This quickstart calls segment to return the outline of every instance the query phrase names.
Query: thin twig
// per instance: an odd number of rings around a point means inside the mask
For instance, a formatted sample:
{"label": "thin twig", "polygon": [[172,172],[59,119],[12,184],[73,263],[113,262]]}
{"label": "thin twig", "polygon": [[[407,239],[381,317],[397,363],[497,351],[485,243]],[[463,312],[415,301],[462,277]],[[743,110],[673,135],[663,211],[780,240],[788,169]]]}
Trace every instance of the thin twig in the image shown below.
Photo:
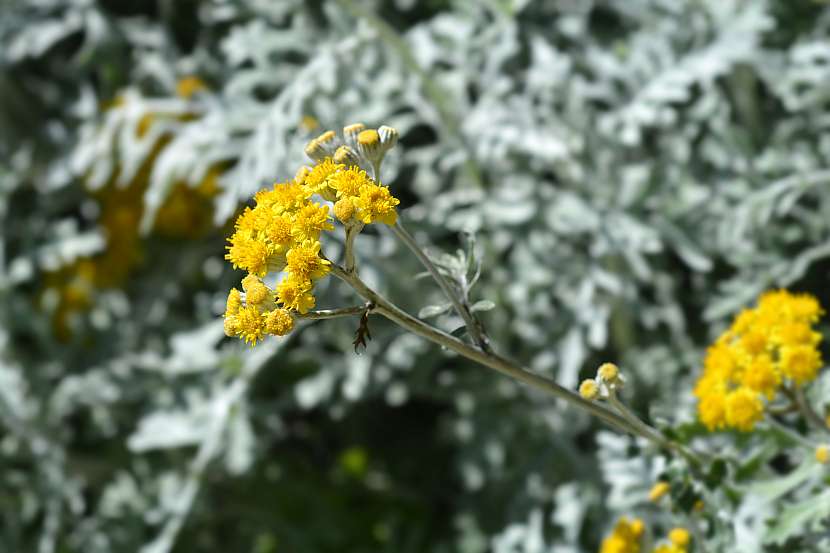
{"label": "thin twig", "polygon": [[366,309],[366,305],[362,305],[358,306],[348,307],[333,309],[315,310],[302,314],[297,315],[300,319],[317,320],[333,319],[337,318],[358,315],[362,314]]}

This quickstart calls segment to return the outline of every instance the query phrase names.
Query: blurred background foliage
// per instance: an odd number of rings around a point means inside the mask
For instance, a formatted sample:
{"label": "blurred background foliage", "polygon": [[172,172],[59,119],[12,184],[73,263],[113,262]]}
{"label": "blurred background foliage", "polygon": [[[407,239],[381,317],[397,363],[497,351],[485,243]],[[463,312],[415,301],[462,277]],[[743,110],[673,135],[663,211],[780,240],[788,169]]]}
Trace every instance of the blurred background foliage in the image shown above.
{"label": "blurred background foliage", "polygon": [[[220,316],[227,291],[240,277],[222,260],[230,220],[260,187],[294,176],[309,137],[356,121],[399,128],[402,141],[385,164],[383,178],[402,201],[402,215],[430,251],[478,255],[483,268],[476,298],[496,303],[483,317],[499,349],[572,389],[603,360],[618,360],[630,378],[625,397],[643,417],[660,424],[693,422],[692,386],[705,348],[735,313],[771,286],[811,292],[827,307],[830,242],[830,12],[824,2],[779,0],[556,0],[321,0],[145,1],[29,0],[0,5],[0,423],[0,550],[23,552],[344,551],[593,552],[619,512],[640,512],[660,534],[678,521],[643,501],[666,460],[642,455],[643,444],[612,434],[587,417],[375,320],[372,341],[362,356],[351,351],[355,320],[320,321],[252,350],[224,338]],[[420,267],[385,231],[370,230],[358,240],[362,275],[412,312],[443,300],[429,279],[412,279]],[[782,505],[746,502],[723,518],[709,549],[816,551],[799,535],[814,519],[799,519],[789,533],[767,534]],[[318,289],[323,307],[349,306],[356,300],[331,280]],[[798,462],[773,450],[752,469],[772,477]],[[717,452],[740,457],[742,449],[713,437]],[[451,331],[460,323],[444,311],[435,323]],[[826,402],[826,377],[813,399]],[[334,256],[340,244],[323,245]]]}

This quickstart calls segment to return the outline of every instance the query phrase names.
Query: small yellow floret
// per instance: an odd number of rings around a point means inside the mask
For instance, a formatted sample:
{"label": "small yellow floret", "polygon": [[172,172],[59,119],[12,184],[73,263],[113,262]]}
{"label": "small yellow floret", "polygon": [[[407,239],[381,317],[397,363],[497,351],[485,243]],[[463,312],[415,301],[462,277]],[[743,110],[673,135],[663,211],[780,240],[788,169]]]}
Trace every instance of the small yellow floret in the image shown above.
{"label": "small yellow floret", "polygon": [[277,298],[279,303],[286,309],[300,312],[302,314],[306,313],[315,306],[315,299],[311,292],[311,285],[310,281],[299,280],[295,275],[287,275],[280,283],[277,287]]}
{"label": "small yellow floret", "polygon": [[236,321],[238,325],[238,334],[248,343],[254,345],[263,338],[265,327],[265,321],[257,306],[249,305],[241,309],[236,317]]}
{"label": "small yellow floret", "polygon": [[345,223],[352,219],[355,212],[354,204],[351,198],[342,198],[335,203],[334,208],[334,214],[340,222]]}
{"label": "small yellow floret", "polygon": [[822,464],[827,464],[830,459],[830,448],[826,445],[821,445],[816,448],[815,453],[815,460]]}
{"label": "small yellow floret", "polygon": [[684,528],[677,527],[671,530],[668,535],[669,539],[673,544],[683,548],[687,547],[689,545],[691,537],[689,531]]}
{"label": "small yellow floret", "polygon": [[202,91],[207,90],[207,86],[203,80],[196,76],[188,76],[180,79],[176,85],[176,92],[178,96],[189,100],[195,93]]}
{"label": "small yellow floret", "polygon": [[287,334],[293,329],[294,321],[288,310],[284,309],[276,309],[267,313],[265,321],[265,331],[269,334],[279,336],[283,336]]}
{"label": "small yellow floret", "polygon": [[329,181],[333,176],[345,169],[344,165],[333,162],[331,158],[325,158],[311,169],[305,176],[303,182],[306,188],[313,194],[317,194],[329,201],[333,201],[336,198],[333,187]]}
{"label": "small yellow floret", "polygon": [[753,430],[754,426],[763,417],[763,405],[757,393],[751,390],[744,388],[741,388],[729,393],[726,398],[726,421],[729,426],[745,432]]}
{"label": "small yellow floret", "polygon": [[331,263],[320,256],[320,242],[313,240],[306,240],[301,243],[295,243],[286,254],[287,265],[290,272],[302,281],[309,280],[315,280],[324,276],[329,272]]}
{"label": "small yellow floret", "polygon": [[312,240],[318,240],[320,233],[324,230],[334,230],[333,226],[330,222],[330,218],[328,212],[330,208],[326,205],[322,205],[314,203],[305,205],[295,214],[293,223],[291,229],[291,234],[294,239],[299,241]]}
{"label": "small yellow floret", "polygon": [[814,346],[798,345],[784,347],[781,349],[780,358],[781,372],[786,376],[793,380],[798,386],[812,380],[816,377],[818,370],[822,365],[821,353]]}
{"label": "small yellow floret", "polygon": [[374,184],[367,184],[360,187],[360,196],[356,199],[357,206],[360,210],[359,218],[366,224],[370,224],[374,222],[380,222],[391,226],[395,224],[397,220],[397,212],[395,208],[399,203],[399,200],[391,195],[387,187]]}
{"label": "small yellow floret", "polygon": [[351,197],[356,197],[360,195],[361,188],[364,186],[370,186],[374,183],[368,176],[366,172],[358,167],[353,166],[331,175],[328,180],[328,184],[336,193],[336,198]]}
{"label": "small yellow floret", "polygon": [[359,145],[364,146],[374,146],[380,143],[380,137],[376,129],[367,129],[360,132],[357,137],[357,141]]}
{"label": "small yellow floret", "polygon": [[598,372],[599,377],[603,380],[608,383],[614,383],[617,381],[619,374],[619,369],[616,364],[610,363],[604,363],[599,367]]}
{"label": "small yellow floret", "polygon": [[271,291],[257,276],[250,274],[241,281],[246,294],[246,304],[251,305],[259,305],[271,299]]}
{"label": "small yellow floret", "polygon": [[660,481],[655,483],[649,492],[648,499],[653,502],[657,502],[670,491],[670,486],[668,482]]}
{"label": "small yellow floret", "polygon": [[579,385],[579,393],[584,399],[589,400],[594,400],[598,397],[599,393],[599,389],[595,380],[591,379],[586,379]]}
{"label": "small yellow floret", "polygon": [[226,317],[235,315],[238,312],[242,305],[241,295],[239,290],[235,288],[232,288],[229,293],[227,298],[226,305],[225,315]]}
{"label": "small yellow floret", "polygon": [[601,546],[600,553],[640,553],[641,549],[640,543],[644,527],[642,521],[638,519],[631,521],[625,517],[620,517],[611,534],[604,539]]}

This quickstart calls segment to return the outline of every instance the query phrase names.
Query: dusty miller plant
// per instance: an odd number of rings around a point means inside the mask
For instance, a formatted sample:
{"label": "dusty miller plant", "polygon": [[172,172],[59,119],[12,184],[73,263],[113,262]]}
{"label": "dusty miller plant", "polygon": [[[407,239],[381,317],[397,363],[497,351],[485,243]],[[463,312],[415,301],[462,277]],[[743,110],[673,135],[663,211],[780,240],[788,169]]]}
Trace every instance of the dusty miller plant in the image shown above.
{"label": "dusty miller plant", "polygon": [[[766,290],[782,288],[811,293],[827,308],[828,200],[827,94],[830,14],[822,3],[771,1],[503,2],[165,2],[143,8],[76,0],[9,3],[0,19],[0,214],[0,383],[3,551],[170,551],[187,548],[250,550],[443,550],[516,552],[597,550],[619,516],[640,517],[657,539],[673,527],[696,528],[692,550],[819,551],[827,545],[826,469],[814,460],[814,446],[828,438],[798,410],[768,417],[747,433],[709,433],[698,421],[694,389],[709,345]],[[577,408],[495,374],[377,318],[370,318],[372,339],[360,356],[352,354],[356,319],[298,323],[289,338],[272,338],[253,349],[224,338],[221,317],[227,292],[240,278],[222,259],[230,223],[258,189],[292,178],[310,138],[357,121],[397,128],[401,139],[382,164],[380,179],[401,202],[397,209],[415,241],[447,279],[475,284],[467,300],[499,354],[572,392],[605,361],[617,362],[627,380],[619,399],[663,438],[704,456],[698,466],[661,445],[610,428]],[[354,244],[361,279],[416,317],[478,350],[453,306],[417,260],[391,232],[366,230]],[[141,250],[117,284],[88,278],[84,307],[55,319],[87,261],[104,268],[115,243],[105,195],[124,192],[132,206],[128,244]],[[214,225],[195,235],[165,235],[165,211],[184,190],[197,194],[213,174],[206,215]],[[354,293],[329,278],[316,291],[321,306],[353,306]],[[821,371],[804,398],[820,416],[827,407],[828,377]],[[647,498],[657,480],[671,485],[657,505]],[[345,245],[333,240],[324,251],[338,261]],[[204,84],[196,90],[176,91],[192,75]],[[348,499],[369,505],[360,514],[342,505]]]}

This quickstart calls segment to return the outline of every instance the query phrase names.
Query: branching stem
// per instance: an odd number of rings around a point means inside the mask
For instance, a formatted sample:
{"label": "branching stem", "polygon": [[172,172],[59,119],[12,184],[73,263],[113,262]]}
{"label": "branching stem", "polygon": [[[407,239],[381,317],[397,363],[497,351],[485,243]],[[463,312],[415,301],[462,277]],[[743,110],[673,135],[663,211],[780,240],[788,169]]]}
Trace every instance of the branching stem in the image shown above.
{"label": "branching stem", "polygon": [[412,236],[398,220],[395,225],[391,227],[396,236],[408,247],[424,266],[443,291],[452,304],[454,309],[463,320],[467,329],[475,344],[485,352],[490,352],[491,348],[489,341],[482,331],[478,323],[467,306],[461,300],[446,278],[435,265]]}
{"label": "branching stem", "polygon": [[668,447],[683,454],[689,461],[699,464],[700,460],[697,456],[661,436],[657,430],[640,421],[636,424],[619,414],[596,402],[589,401],[549,379],[534,373],[493,352],[485,352],[458,339],[453,336],[414,317],[390,301],[367,286],[359,277],[332,262],[332,273],[353,288],[360,296],[374,304],[374,311],[409,331],[444,347],[480,364],[497,371],[547,394],[581,408],[602,420],[607,424],[621,431],[645,438],[659,447]]}

